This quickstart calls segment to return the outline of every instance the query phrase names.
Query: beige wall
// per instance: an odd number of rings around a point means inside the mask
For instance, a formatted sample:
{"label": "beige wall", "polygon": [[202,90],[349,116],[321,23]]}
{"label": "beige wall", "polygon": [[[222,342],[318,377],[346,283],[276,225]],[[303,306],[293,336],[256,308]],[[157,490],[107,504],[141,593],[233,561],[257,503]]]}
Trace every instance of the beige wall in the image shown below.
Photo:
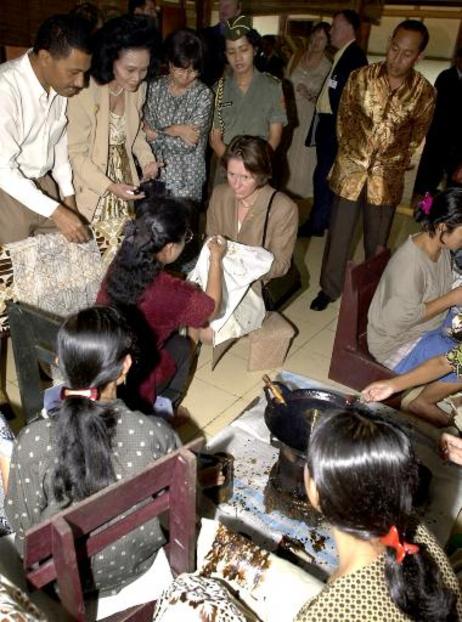
{"label": "beige wall", "polygon": [[[424,20],[430,32],[430,41],[426,53],[427,57],[442,59],[451,59],[454,52],[459,26],[459,21],[455,19],[446,19],[443,14],[443,18],[428,18]],[[368,52],[371,54],[384,55],[389,38],[394,28],[405,17],[391,17],[384,15],[380,25],[371,27]],[[262,34],[277,34],[279,30],[279,16],[258,16],[253,19],[254,27]],[[331,17],[308,14],[307,15],[289,16],[295,19],[321,20],[321,18],[331,21]],[[218,11],[212,11],[211,25],[218,22]],[[413,9],[415,5],[400,5],[400,9]],[[396,8],[396,5],[385,5],[385,10]],[[445,13],[442,8],[441,13]]]}
{"label": "beige wall", "polygon": [[[423,21],[428,28],[430,35],[430,41],[425,53],[427,57],[442,59],[448,59],[452,58],[456,44],[459,25],[459,21],[455,19],[449,19],[444,18],[428,18]],[[384,54],[386,49],[389,38],[394,29],[405,17],[395,17],[383,16],[379,26],[372,25],[371,30],[368,51],[371,54]]]}

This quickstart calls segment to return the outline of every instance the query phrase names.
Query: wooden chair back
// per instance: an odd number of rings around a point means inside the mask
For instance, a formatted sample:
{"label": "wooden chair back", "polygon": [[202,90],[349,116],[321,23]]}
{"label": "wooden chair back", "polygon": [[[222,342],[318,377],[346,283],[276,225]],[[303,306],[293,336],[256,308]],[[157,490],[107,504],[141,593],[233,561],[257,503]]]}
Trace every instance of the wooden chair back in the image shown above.
{"label": "wooden chair back", "polygon": [[64,318],[23,303],[9,301],[7,305],[8,315],[19,389],[22,405],[27,422],[41,412],[43,404],[43,387],[40,372],[40,362],[50,365],[55,362],[56,342],[56,336]]}
{"label": "wooden chair back", "polygon": [[383,247],[379,247],[375,256],[358,265],[350,261],[347,266],[344,286],[340,308],[336,333],[329,372],[329,378],[359,391],[375,380],[391,378],[394,373],[373,359],[367,348],[367,318],[370,305],[379,282],[391,255],[390,250]]}
{"label": "wooden chair back", "polygon": [[[156,461],[137,474],[114,484],[61,512],[27,531],[25,536],[24,565],[27,580],[35,589],[40,589],[55,581],[58,587],[60,600],[67,613],[77,622],[86,621],[85,604],[80,571],[82,564],[87,569],[89,559],[133,530],[155,517],[168,512],[168,532],[167,555],[173,573],[192,572],[195,567],[196,511],[196,458],[191,450],[198,450],[204,441],[199,439]],[[105,620],[113,622],[130,621],[139,622],[151,620],[154,602],[116,614]],[[142,504],[136,510],[129,512],[136,504]]]}

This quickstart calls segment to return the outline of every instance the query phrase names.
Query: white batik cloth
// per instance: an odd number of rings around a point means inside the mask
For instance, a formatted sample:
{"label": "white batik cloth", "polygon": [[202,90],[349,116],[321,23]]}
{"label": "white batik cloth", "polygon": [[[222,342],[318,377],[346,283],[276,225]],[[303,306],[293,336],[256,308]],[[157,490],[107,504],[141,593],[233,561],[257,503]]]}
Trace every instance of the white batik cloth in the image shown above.
{"label": "white batik cloth", "polygon": [[97,294],[104,274],[101,256],[95,238],[84,244],[69,243],[60,232],[28,238],[8,245],[12,262],[14,286],[13,292],[15,300],[21,301],[41,309],[64,317],[81,309],[95,304]]}
{"label": "white batik cloth", "polygon": [[[222,260],[223,268],[223,288],[222,305],[220,313],[210,324],[214,334],[213,345],[217,345],[229,339],[241,337],[261,327],[266,313],[263,299],[251,288],[251,284],[260,278],[269,271],[274,258],[272,253],[260,247],[249,246],[228,240],[226,253]],[[208,278],[210,252],[206,241],[203,246],[195,267],[188,276],[189,280],[198,284],[205,292]]]}

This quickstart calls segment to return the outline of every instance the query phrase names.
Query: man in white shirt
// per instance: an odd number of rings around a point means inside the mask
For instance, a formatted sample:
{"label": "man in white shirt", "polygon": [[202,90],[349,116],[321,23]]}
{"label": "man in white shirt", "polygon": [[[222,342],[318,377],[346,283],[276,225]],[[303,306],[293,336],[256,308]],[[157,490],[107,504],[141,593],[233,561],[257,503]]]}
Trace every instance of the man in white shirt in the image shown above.
{"label": "man in white shirt", "polygon": [[39,28],[33,49],[16,59],[0,65],[0,244],[22,240],[31,235],[59,230],[71,242],[82,243],[89,239],[88,229],[77,212],[67,145],[66,116],[67,98],[77,94],[85,85],[85,75],[90,67],[90,28],[86,20],[74,15],[56,15],[47,19]]}

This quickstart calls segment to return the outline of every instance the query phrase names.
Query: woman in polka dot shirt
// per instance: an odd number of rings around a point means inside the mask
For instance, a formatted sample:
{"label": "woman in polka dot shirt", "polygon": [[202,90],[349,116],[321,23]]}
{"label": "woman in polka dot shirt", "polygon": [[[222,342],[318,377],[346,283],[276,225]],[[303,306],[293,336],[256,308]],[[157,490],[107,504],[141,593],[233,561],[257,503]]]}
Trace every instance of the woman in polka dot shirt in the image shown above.
{"label": "woman in polka dot shirt", "polygon": [[395,423],[375,415],[367,416],[356,411],[336,412],[324,414],[314,428],[309,443],[305,481],[308,497],[311,503],[332,527],[339,560],[338,567],[321,593],[301,609],[296,618],[297,622],[347,621],[352,622],[403,622],[407,620],[422,622],[448,622],[462,619],[462,598],[458,582],[446,556],[431,534],[416,518],[414,501],[418,483],[418,467],[410,439]]}
{"label": "woman in polka dot shirt", "polygon": [[[57,346],[59,365],[65,381],[62,405],[50,418],[35,421],[22,430],[15,443],[10,468],[9,483],[5,507],[8,519],[16,534],[16,546],[22,555],[25,531],[70,505],[87,497],[117,480],[137,473],[154,460],[176,449],[180,444],[178,437],[163,420],[133,412],[116,396],[117,385],[122,384],[131,364],[131,336],[119,313],[110,307],[91,307],[67,319],[58,333]],[[103,593],[119,590],[149,568],[164,540],[158,520],[152,519],[102,551],[92,561],[92,573],[87,573],[85,590],[89,592],[96,589]]]}

